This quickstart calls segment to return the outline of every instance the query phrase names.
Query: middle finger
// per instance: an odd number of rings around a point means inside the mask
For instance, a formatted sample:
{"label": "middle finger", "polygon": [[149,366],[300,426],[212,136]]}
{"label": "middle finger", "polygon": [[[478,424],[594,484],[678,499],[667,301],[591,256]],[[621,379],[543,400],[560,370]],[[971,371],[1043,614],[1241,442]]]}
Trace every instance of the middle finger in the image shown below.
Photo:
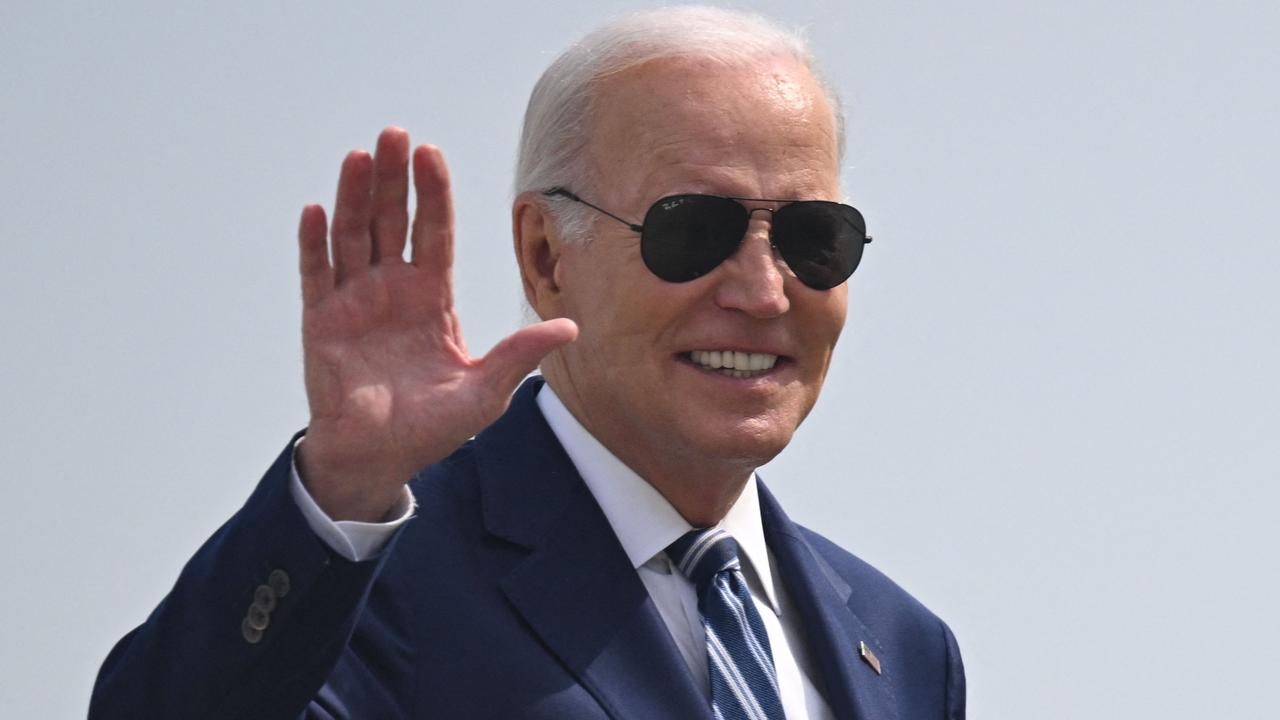
{"label": "middle finger", "polygon": [[407,200],[408,190],[409,134],[401,128],[389,127],[380,134],[374,158],[372,202],[372,259],[374,263],[402,259],[408,224]]}
{"label": "middle finger", "polygon": [[370,259],[370,214],[371,200],[370,187],[372,160],[366,151],[353,151],[345,157],[340,175],[331,230],[335,275],[338,284],[366,270]]}

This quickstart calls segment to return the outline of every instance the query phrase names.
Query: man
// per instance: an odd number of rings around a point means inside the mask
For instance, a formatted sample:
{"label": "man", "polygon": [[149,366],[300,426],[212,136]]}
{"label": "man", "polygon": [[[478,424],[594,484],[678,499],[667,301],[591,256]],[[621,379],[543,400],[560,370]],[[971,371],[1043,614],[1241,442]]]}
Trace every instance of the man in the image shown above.
{"label": "man", "polygon": [[[788,519],[753,472],[783,449],[815,402],[845,318],[848,279],[868,238],[858,211],[838,203],[842,128],[837,107],[798,41],[755,17],[688,7],[634,15],[592,33],[553,64],[535,88],[526,117],[513,211],[514,242],[526,299],[543,321],[517,331],[480,360],[467,356],[451,297],[452,218],[448,175],[441,154],[393,128],[382,132],[374,155],[353,151],[342,165],[332,225],[317,205],[304,209],[300,229],[305,365],[311,419],[304,437],[289,445],[245,506],[202,548],[149,620],[119,643],[103,665],[90,713],[93,717],[272,718],[958,718],[964,715],[964,678],[955,641],[944,624],[876,571]],[[411,225],[406,211],[410,164],[418,205]],[[543,375],[512,390],[539,365]]]}

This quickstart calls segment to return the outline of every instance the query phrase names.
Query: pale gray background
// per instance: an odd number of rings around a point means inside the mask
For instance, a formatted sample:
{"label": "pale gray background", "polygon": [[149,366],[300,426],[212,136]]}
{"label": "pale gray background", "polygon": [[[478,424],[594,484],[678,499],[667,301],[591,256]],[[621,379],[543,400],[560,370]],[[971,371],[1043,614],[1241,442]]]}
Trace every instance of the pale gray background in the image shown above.
{"label": "pale gray background", "polygon": [[[1274,718],[1280,596],[1275,549],[1280,301],[1275,199],[1280,161],[1280,10],[1274,2],[743,2],[805,27],[850,110],[847,189],[877,237],[853,283],[849,323],[824,398],[789,450],[764,472],[793,515],[885,570],[951,623],[965,652],[973,718]],[[0,5],[0,379],[0,465],[4,518],[0,523],[0,705],[6,718],[83,717],[94,673],[116,638],[146,617],[196,547],[237,508],[306,413],[301,381],[293,227],[304,201],[330,201],[341,156],[393,122],[444,148],[455,172],[460,226],[458,300],[471,348],[481,352],[521,321],[508,235],[509,182],[520,113],[536,75],[574,37],[632,3],[559,0],[527,3],[8,3]]]}

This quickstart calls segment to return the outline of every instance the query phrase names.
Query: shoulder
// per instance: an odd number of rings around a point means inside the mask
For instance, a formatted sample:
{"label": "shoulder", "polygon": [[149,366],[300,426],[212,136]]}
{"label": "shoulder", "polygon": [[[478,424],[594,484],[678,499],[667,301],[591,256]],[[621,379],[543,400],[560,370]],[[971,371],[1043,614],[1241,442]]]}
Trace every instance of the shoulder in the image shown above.
{"label": "shoulder", "polygon": [[842,579],[848,584],[853,592],[850,598],[850,604],[858,603],[867,605],[868,609],[875,608],[893,608],[895,612],[906,612],[934,617],[933,613],[901,586],[877,568],[841,547],[821,534],[801,525],[797,525],[800,534],[817,555]]}
{"label": "shoulder", "polygon": [[466,443],[445,459],[420,471],[408,485],[417,503],[415,524],[429,526],[437,529],[477,521],[481,500],[481,487],[477,462],[475,440]]}
{"label": "shoulder", "polygon": [[884,654],[881,658],[894,663],[901,697],[910,697],[928,707],[945,707],[945,718],[963,718],[965,714],[965,681],[963,664],[955,637],[946,623],[914,596],[882,572],[820,534],[801,526],[796,526],[801,536],[835,576],[849,586],[848,607],[865,625]]}
{"label": "shoulder", "polygon": [[411,480],[410,485],[416,496],[420,493],[445,499],[474,486],[478,475],[476,442],[474,438],[465,443],[444,459],[423,469]]}
{"label": "shoulder", "polygon": [[946,623],[922,602],[880,570],[818,533],[803,526],[796,526],[801,535],[815,553],[849,589],[848,607],[887,644],[896,645],[913,654],[944,656],[953,652],[954,639]]}

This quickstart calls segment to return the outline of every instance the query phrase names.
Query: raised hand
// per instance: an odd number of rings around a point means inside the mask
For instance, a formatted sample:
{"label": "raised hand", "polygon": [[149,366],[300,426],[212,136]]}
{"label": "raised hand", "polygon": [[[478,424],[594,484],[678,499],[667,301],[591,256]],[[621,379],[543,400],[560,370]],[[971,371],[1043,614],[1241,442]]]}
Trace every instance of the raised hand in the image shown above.
{"label": "raised hand", "polygon": [[331,230],[322,207],[310,204],[303,210],[299,233],[305,375],[311,420],[297,460],[306,487],[332,519],[382,520],[395,504],[414,472],[443,458],[502,414],[516,385],[549,351],[576,338],[577,326],[569,319],[555,319],[526,327],[505,338],[481,359],[468,356],[453,303],[452,278],[454,227],[448,172],[439,149],[421,145],[411,153],[417,206],[412,225],[410,261],[402,259],[410,220],[407,209],[410,158],[408,133],[395,127],[381,132],[374,157],[363,151],[350,152],[342,165]]}

